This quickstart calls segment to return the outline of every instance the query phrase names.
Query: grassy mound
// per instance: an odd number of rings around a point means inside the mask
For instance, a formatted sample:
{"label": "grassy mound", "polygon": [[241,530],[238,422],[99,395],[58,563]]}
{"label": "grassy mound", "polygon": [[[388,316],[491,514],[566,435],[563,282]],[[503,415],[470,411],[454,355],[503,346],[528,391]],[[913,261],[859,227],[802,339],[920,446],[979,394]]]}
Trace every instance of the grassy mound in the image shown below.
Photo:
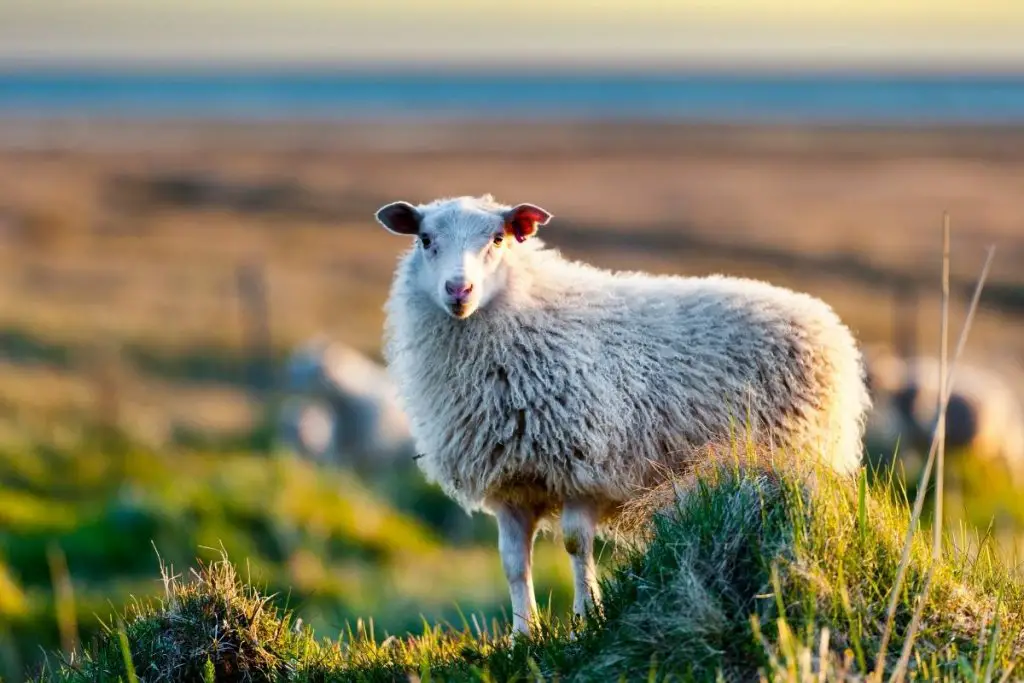
{"label": "grassy mound", "polygon": [[[753,476],[719,471],[714,478],[703,480],[674,509],[655,518],[652,542],[644,552],[634,553],[614,576],[601,629],[595,631],[587,666],[577,680],[606,680],[618,672],[653,666],[658,673],[712,681],[719,673],[732,680],[752,680],[760,669],[788,677],[794,667],[812,668],[840,679],[868,672],[874,667],[909,519],[908,507],[891,486],[868,487],[863,479],[857,488],[826,474],[811,490],[789,476]],[[927,620],[915,643],[915,665],[924,677],[949,676],[984,659],[1000,672],[1024,656],[1024,585],[996,562],[986,545],[961,546],[937,568],[928,597]],[[915,535],[908,578],[899,599],[895,630],[886,659],[889,669],[895,664],[930,561],[927,534]]]}
{"label": "grassy mound", "polygon": [[[241,582],[226,559],[206,566],[186,579],[166,578],[164,600],[136,606],[124,615],[124,631],[111,626],[97,644],[72,661],[53,663],[37,678],[42,681],[130,680],[126,661],[143,681],[227,680],[360,681],[425,680],[753,680],[761,673],[777,679],[801,680],[820,671],[830,680],[853,679],[873,669],[909,517],[907,507],[891,486],[850,485],[825,474],[811,488],[784,472],[754,474],[722,469],[705,478],[654,517],[648,539],[627,553],[604,583],[604,614],[592,616],[576,639],[562,620],[548,618],[532,639],[508,639],[504,626],[468,621],[460,628],[426,627],[421,637],[376,636],[362,623],[336,641],[320,640],[286,611],[275,609],[257,590]],[[911,675],[923,679],[992,680],[1024,668],[1024,582],[998,564],[984,542],[952,542],[934,576],[910,661]],[[887,673],[894,668],[930,562],[927,537],[921,533],[915,538],[907,582],[899,598],[894,631],[885,660]]]}

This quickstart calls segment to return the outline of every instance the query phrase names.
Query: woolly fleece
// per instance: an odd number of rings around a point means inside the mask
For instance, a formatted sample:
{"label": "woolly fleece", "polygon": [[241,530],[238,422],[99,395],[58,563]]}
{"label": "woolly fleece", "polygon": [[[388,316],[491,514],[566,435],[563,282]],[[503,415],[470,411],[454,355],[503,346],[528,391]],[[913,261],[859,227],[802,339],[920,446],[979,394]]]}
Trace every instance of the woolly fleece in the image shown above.
{"label": "woolly fleece", "polygon": [[[569,260],[536,237],[510,246],[504,258],[508,284],[487,305],[465,320],[451,318],[416,285],[422,254],[415,245],[401,256],[386,305],[385,356],[409,420],[424,474],[467,510],[492,512],[495,501],[527,503],[542,513],[556,513],[567,498],[597,501],[604,520],[613,515],[616,507],[663,478],[665,468],[686,472],[706,446],[750,438],[758,444],[817,453],[841,473],[859,468],[865,417],[870,406],[861,355],[853,335],[828,305],[816,298],[748,278],[659,276],[635,272],[614,272]],[[419,207],[422,212],[506,209],[489,198],[462,197]]]}

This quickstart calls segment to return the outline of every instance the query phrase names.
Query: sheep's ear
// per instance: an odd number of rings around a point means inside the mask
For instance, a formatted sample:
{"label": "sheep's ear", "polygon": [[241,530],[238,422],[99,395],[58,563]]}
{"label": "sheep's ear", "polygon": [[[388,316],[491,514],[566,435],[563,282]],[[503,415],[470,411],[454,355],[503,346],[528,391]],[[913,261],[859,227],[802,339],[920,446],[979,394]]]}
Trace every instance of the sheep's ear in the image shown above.
{"label": "sheep's ear", "polygon": [[375,219],[391,233],[401,235],[415,235],[419,233],[422,216],[418,209],[406,201],[397,201],[381,207],[375,214]]}
{"label": "sheep's ear", "polygon": [[520,204],[510,209],[504,213],[506,232],[521,242],[536,234],[539,226],[544,225],[552,218],[552,214],[533,204]]}

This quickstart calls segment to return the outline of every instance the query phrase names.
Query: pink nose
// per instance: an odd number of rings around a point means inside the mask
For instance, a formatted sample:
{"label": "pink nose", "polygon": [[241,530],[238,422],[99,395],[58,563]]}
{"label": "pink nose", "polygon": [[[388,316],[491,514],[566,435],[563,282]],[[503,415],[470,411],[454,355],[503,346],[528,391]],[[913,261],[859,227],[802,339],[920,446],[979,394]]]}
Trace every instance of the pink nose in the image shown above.
{"label": "pink nose", "polygon": [[471,292],[473,288],[472,283],[447,281],[445,284],[445,291],[451,296],[459,300],[465,299]]}

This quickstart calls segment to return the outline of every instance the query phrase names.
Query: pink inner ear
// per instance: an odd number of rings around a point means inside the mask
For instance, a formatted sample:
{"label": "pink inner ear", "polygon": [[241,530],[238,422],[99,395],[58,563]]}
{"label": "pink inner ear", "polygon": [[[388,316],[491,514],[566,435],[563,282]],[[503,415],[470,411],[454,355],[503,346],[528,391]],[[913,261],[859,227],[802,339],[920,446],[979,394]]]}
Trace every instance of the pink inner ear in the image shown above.
{"label": "pink inner ear", "polygon": [[538,223],[542,224],[547,222],[550,218],[550,214],[536,206],[528,205],[522,205],[516,208],[514,215],[517,219],[522,218],[534,223]]}
{"label": "pink inner ear", "polygon": [[536,232],[536,222],[527,218],[520,216],[514,216],[509,221],[509,227],[518,242],[522,243]]}
{"label": "pink inner ear", "polygon": [[530,205],[520,205],[514,209],[508,219],[511,230],[518,242],[523,242],[528,238],[537,232],[538,224],[544,224],[550,219],[550,215],[542,209],[538,207]]}

